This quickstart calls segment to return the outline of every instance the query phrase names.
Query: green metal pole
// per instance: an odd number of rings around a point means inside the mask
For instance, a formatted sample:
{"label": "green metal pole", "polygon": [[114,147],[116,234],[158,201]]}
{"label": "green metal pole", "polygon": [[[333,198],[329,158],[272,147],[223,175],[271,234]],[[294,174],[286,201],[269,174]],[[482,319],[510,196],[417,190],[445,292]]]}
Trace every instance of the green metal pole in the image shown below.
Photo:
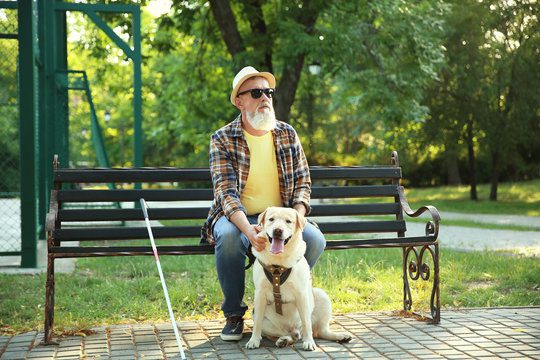
{"label": "green metal pole", "polygon": [[56,114],[54,127],[55,137],[54,147],[50,149],[50,158],[49,163],[51,163],[55,153],[59,154],[59,158],[64,160],[64,166],[68,167],[69,161],[69,109],[68,90],[66,87],[60,86],[56,83],[56,73],[67,71],[67,34],[66,13],[62,11],[55,11],[54,17],[55,29],[54,35],[55,37],[54,60],[55,88],[57,93],[56,102]]}
{"label": "green metal pole", "polygon": [[[38,68],[38,110],[39,146],[41,150],[38,156],[39,160],[40,158],[38,171],[41,181],[39,184],[39,200],[38,204],[39,228],[39,239],[45,239],[45,220],[46,212],[48,208],[49,176],[50,170],[46,167],[51,163],[47,158],[48,153],[46,145],[45,110],[45,95],[47,92],[42,90],[45,89],[45,75],[43,70],[44,58],[44,52],[40,49],[37,54]],[[44,30],[45,24],[44,20],[46,2],[38,1],[37,18],[37,32],[39,35],[38,39],[44,39]],[[39,47],[44,46],[38,42]]]}
{"label": "green metal pole", "polygon": [[22,252],[21,267],[30,268],[37,266],[38,213],[38,156],[39,152],[38,125],[38,100],[36,90],[38,86],[38,79],[35,61],[37,36],[34,15],[37,8],[37,0],[18,0],[19,67],[19,95],[20,131],[21,207],[21,248]]}
{"label": "green metal pole", "polygon": [[142,58],[141,55],[141,34],[140,29],[141,25],[140,16],[140,8],[137,7],[135,11],[133,11],[133,34],[134,38],[133,42],[134,46],[134,55],[132,59],[134,70],[134,90],[133,97],[134,119],[134,166],[139,167],[143,166],[143,143],[142,120],[142,99],[141,90],[142,86],[141,67]]}

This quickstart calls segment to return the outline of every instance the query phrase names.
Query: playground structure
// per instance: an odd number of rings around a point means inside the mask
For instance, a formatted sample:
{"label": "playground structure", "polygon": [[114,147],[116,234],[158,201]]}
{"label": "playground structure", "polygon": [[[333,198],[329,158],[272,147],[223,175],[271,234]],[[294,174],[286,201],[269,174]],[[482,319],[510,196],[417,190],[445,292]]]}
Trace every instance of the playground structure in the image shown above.
{"label": "playground structure", "polygon": [[[142,141],[141,58],[140,9],[138,5],[69,3],[57,0],[51,1],[21,0],[17,1],[0,0],[0,114],[4,130],[0,135],[0,145],[11,144],[0,162],[4,176],[0,181],[0,218],[11,220],[0,222],[0,256],[21,256],[20,266],[26,268],[37,267],[37,245],[39,240],[45,240],[45,216],[48,209],[50,191],[52,184],[52,162],[54,154],[58,154],[62,166],[69,166],[69,153],[70,117],[68,92],[82,90],[89,104],[89,126],[97,163],[101,167],[110,167],[99,120],[93,101],[88,77],[84,69],[68,69],[68,37],[67,12],[81,12],[96,26],[120,49],[131,62],[133,71],[133,120],[133,166],[142,166]],[[131,20],[131,46],[119,36],[103,17],[106,13],[127,14]]]}

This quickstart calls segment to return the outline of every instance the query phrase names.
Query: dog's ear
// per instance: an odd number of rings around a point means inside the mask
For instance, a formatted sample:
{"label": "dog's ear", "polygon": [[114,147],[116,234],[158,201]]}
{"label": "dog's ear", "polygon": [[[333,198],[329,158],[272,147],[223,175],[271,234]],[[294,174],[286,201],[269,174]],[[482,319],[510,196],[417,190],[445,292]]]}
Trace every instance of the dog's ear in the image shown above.
{"label": "dog's ear", "polygon": [[295,211],[296,213],[296,217],[297,227],[301,232],[305,227],[307,222],[306,218],[297,211]]}
{"label": "dog's ear", "polygon": [[266,213],[268,209],[267,207],[267,209],[263,211],[263,212],[259,214],[258,219],[258,224],[261,225],[262,225],[265,219]]}

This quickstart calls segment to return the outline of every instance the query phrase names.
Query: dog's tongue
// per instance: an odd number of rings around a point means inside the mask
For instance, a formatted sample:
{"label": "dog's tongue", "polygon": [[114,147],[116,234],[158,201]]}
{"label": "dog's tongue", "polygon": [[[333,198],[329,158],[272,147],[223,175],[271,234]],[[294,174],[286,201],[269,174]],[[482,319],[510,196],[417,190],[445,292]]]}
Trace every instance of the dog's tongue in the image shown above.
{"label": "dog's tongue", "polygon": [[270,252],[274,254],[276,254],[283,253],[284,249],[284,239],[278,238],[273,238],[272,240]]}

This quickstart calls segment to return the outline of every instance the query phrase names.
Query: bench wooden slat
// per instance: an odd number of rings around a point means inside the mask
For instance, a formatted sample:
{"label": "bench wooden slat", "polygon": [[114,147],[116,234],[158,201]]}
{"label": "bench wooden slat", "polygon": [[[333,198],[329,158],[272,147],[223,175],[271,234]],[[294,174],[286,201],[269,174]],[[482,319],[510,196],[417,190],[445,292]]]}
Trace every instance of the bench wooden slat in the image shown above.
{"label": "bench wooden slat", "polygon": [[210,172],[208,168],[185,168],[181,169],[175,168],[136,168],[128,169],[91,168],[86,169],[59,169],[54,172],[54,181],[58,182],[73,183],[115,183],[148,182],[160,182],[211,181]]}
{"label": "bench wooden slat", "polygon": [[312,166],[310,169],[310,175],[312,180],[333,179],[341,179],[339,180],[348,179],[399,179],[402,177],[401,168],[392,166],[352,166],[348,167],[332,166],[326,167]]}
{"label": "bench wooden slat", "polygon": [[[84,221],[123,221],[144,220],[143,214],[141,209],[60,209],[58,215],[58,220],[67,222]],[[153,220],[196,219],[205,219],[209,211],[209,207],[187,207],[185,208],[152,208],[148,210],[149,218]]]}
{"label": "bench wooden slat", "polygon": [[[141,209],[59,209],[58,216],[58,221],[71,222],[94,221],[125,221],[144,220]],[[396,214],[399,210],[399,205],[396,203],[379,203],[377,204],[333,204],[313,205],[311,216],[318,216],[361,215],[391,215]],[[204,219],[208,216],[209,207],[182,207],[180,208],[151,208],[148,210],[150,219],[154,220],[195,219]]]}
{"label": "bench wooden slat", "polygon": [[436,238],[433,236],[413,236],[411,237],[383,238],[367,239],[358,239],[336,240],[331,240],[327,241],[325,250],[335,250],[353,248],[389,247],[402,247],[407,244],[413,244],[416,246],[430,245],[436,242]]}
{"label": "bench wooden slat", "polygon": [[319,222],[318,225],[320,229],[323,233],[375,233],[379,232],[383,233],[390,232],[406,231],[406,225],[404,220],[398,220],[394,221],[390,220],[388,221],[371,221],[337,222]]}
{"label": "bench wooden slat", "polygon": [[[118,183],[147,182],[175,182],[198,181],[211,181],[209,169],[205,168],[135,168],[131,169],[88,168],[86,169],[58,169],[54,175],[54,181],[58,182],[75,183],[105,183],[114,182]],[[313,180],[332,179],[398,179],[402,177],[401,168],[397,167],[389,166],[339,167],[341,166],[329,167],[319,167],[315,166],[310,168],[310,173]]]}
{"label": "bench wooden slat", "polygon": [[[132,189],[120,190],[58,190],[58,201],[62,203],[69,202],[125,202],[138,201],[141,197],[148,201],[179,201],[202,200],[213,200],[213,191],[210,189],[156,189],[144,190]],[[397,185],[363,185],[361,186],[318,186],[312,187],[311,198],[335,198],[388,197],[393,197],[398,195]]]}
{"label": "bench wooden slat", "polygon": [[[51,253],[53,253],[55,258],[95,257],[104,256],[127,256],[154,255],[151,246],[133,246],[129,247],[107,246],[99,246],[77,247],[63,246],[61,247],[55,247],[51,248]],[[162,245],[157,247],[159,255],[183,255],[206,254],[214,254],[214,246],[202,244],[200,245],[194,245],[172,246]]]}
{"label": "bench wooden slat", "polygon": [[[146,227],[114,227],[90,228],[79,227],[54,230],[54,238],[59,241],[77,241],[110,240],[145,239],[149,236]],[[323,233],[352,233],[375,232],[391,232],[406,231],[405,221],[400,220],[398,221],[367,221],[345,222],[327,222],[318,224]],[[155,238],[199,238],[201,231],[201,225],[195,226],[172,226],[162,227],[158,226],[152,228],[153,232]]]}
{"label": "bench wooden slat", "polygon": [[399,203],[377,203],[373,204],[369,204],[335,204],[313,205],[312,204],[310,216],[324,216],[331,215],[329,216],[350,215],[393,215],[399,212]]}
{"label": "bench wooden slat", "polygon": [[393,197],[398,196],[398,192],[397,185],[362,185],[360,186],[318,186],[312,187],[312,192],[311,197],[316,199],[325,198],[327,199],[332,198],[351,198],[374,197]]}
{"label": "bench wooden slat", "polygon": [[[54,237],[59,241],[81,241],[104,240],[117,240],[144,239],[148,238],[148,232],[146,227],[113,227],[91,228],[77,227],[79,228],[71,228],[54,230]],[[180,226],[152,227],[153,234],[156,239],[171,238],[196,238],[200,237],[201,231],[201,225],[195,226]]]}
{"label": "bench wooden slat", "polygon": [[139,201],[142,197],[147,201],[180,201],[203,200],[213,200],[213,191],[210,189],[158,189],[144,190],[128,189],[126,190],[60,190],[58,193],[58,202],[124,202]]}

